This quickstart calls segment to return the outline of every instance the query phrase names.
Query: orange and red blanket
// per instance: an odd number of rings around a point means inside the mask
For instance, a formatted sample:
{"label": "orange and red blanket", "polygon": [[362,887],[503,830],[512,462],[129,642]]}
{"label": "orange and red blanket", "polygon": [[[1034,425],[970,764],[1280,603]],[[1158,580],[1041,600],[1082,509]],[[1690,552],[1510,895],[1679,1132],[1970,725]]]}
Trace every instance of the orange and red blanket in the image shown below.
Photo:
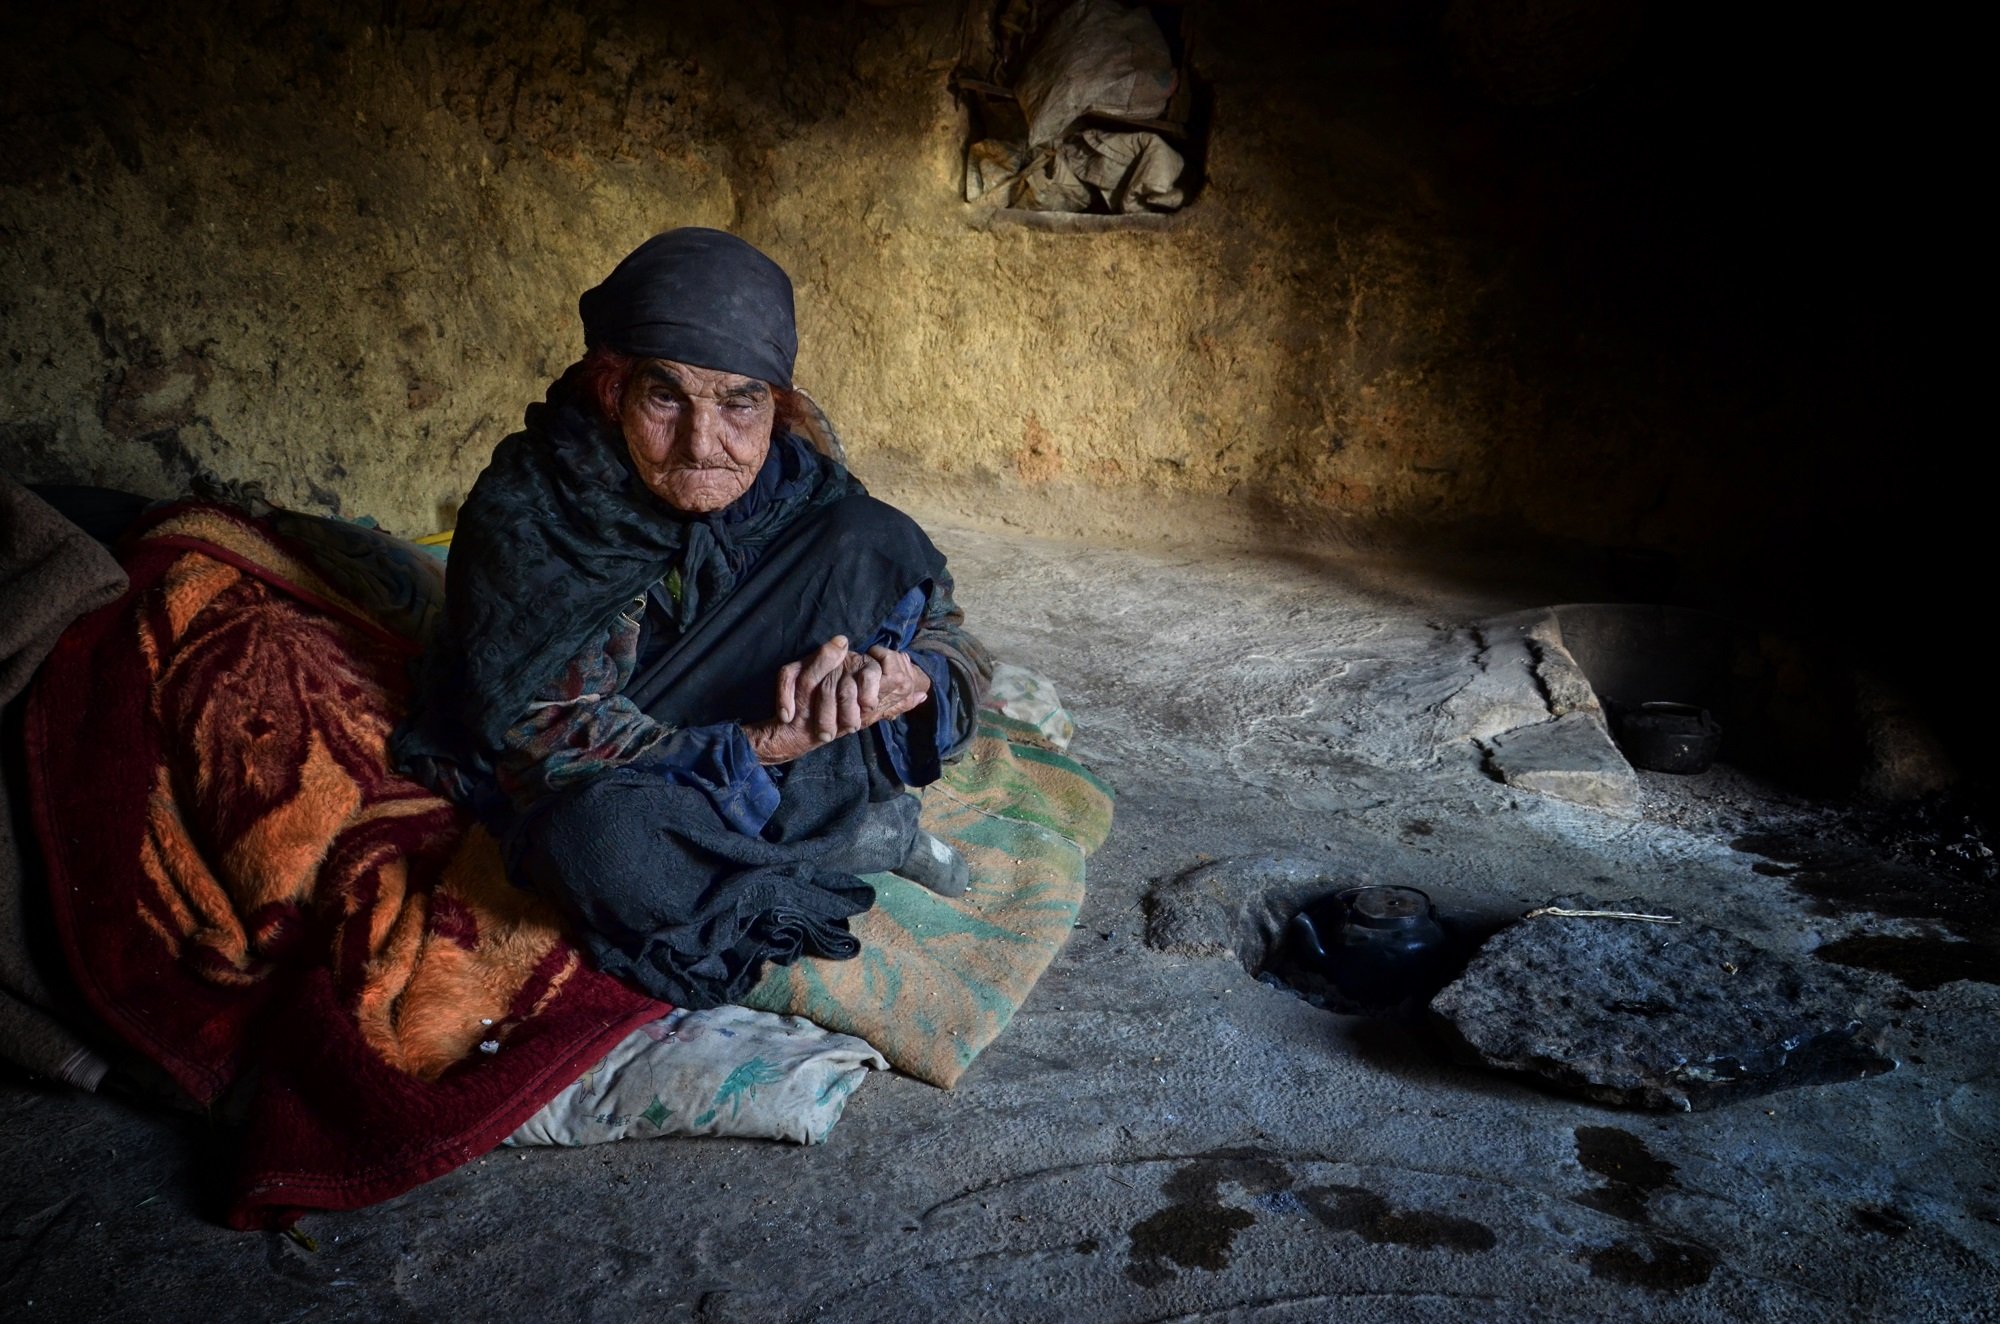
{"label": "orange and red blanket", "polygon": [[591,970],[562,936],[556,914],[505,881],[493,840],[445,800],[386,768],[384,742],[403,709],[412,644],[381,627],[261,523],[214,505],[167,510],[131,539],[122,559],[132,582],[126,595],[74,624],[49,658],[29,704],[26,727],[31,794],[64,953],[85,997],[103,1022],[205,1104],[241,1082],[250,1090],[250,1127],[227,1221],[238,1227],[286,1226],[306,1209],[349,1209],[394,1196],[491,1148],[662,1006]]}

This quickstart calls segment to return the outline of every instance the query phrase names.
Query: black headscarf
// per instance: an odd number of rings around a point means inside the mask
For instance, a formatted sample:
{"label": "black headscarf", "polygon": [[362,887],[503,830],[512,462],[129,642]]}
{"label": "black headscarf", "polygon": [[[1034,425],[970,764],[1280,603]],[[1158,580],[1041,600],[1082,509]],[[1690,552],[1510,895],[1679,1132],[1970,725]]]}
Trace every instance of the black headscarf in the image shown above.
{"label": "black headscarf", "polygon": [[689,226],[655,235],[626,257],[601,284],[583,294],[578,302],[588,348],[606,346],[643,358],[657,358],[755,378],[789,388],[797,348],[792,283],[777,264],[746,241],[717,230]]}

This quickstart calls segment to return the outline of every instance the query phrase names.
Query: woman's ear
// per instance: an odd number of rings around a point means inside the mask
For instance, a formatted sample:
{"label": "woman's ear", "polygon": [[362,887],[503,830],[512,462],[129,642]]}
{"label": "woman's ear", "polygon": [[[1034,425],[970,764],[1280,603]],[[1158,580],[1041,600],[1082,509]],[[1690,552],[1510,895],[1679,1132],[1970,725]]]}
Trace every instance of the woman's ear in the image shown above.
{"label": "woman's ear", "polygon": [[774,437],[790,432],[810,438],[811,411],[805,408],[799,392],[789,388],[773,386],[771,390],[774,404],[773,433]]}
{"label": "woman's ear", "polygon": [[570,371],[577,375],[589,402],[594,404],[603,422],[616,429],[620,425],[625,393],[639,363],[635,357],[605,347],[599,347],[589,351]]}
{"label": "woman's ear", "polygon": [[807,391],[802,388],[779,388],[773,387],[777,407],[774,413],[774,436],[788,432],[805,439],[821,453],[844,465],[846,461],[844,445],[831,423]]}

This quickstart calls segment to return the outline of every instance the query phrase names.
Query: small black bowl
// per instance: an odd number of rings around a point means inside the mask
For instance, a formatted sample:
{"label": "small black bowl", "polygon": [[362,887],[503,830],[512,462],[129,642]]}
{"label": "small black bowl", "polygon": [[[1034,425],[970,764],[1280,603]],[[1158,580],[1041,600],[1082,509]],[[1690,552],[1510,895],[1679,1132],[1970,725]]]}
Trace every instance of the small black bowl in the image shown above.
{"label": "small black bowl", "polygon": [[1618,744],[1632,765],[1647,770],[1679,774],[1698,773],[1707,769],[1721,747],[1722,728],[1707,710],[1696,705],[1673,702],[1646,702],[1621,714],[1618,721]]}

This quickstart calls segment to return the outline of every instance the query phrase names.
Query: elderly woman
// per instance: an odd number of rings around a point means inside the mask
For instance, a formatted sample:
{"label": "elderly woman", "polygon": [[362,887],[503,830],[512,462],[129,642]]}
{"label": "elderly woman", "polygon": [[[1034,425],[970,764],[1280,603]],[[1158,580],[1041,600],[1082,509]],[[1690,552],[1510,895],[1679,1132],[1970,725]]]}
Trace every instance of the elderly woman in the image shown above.
{"label": "elderly woman", "polygon": [[782,269],[747,243],[718,231],[689,228],[649,239],[580,301],[587,351],[526,414],[524,429],[501,442],[461,511],[451,556],[446,630],[428,658],[416,708],[397,738],[397,757],[437,789],[475,808],[501,836],[511,876],[565,908],[599,967],[675,1004],[701,1008],[740,999],[767,962],[856,954],[846,920],[874,903],[858,873],[896,871],[947,894],[965,888],[964,864],[918,828],[912,786],[928,783],[967,742],[991,666],[956,608],[944,559],[910,518],[869,496],[841,464],[800,437],[806,407],[789,382],[796,348],[791,285]]}

